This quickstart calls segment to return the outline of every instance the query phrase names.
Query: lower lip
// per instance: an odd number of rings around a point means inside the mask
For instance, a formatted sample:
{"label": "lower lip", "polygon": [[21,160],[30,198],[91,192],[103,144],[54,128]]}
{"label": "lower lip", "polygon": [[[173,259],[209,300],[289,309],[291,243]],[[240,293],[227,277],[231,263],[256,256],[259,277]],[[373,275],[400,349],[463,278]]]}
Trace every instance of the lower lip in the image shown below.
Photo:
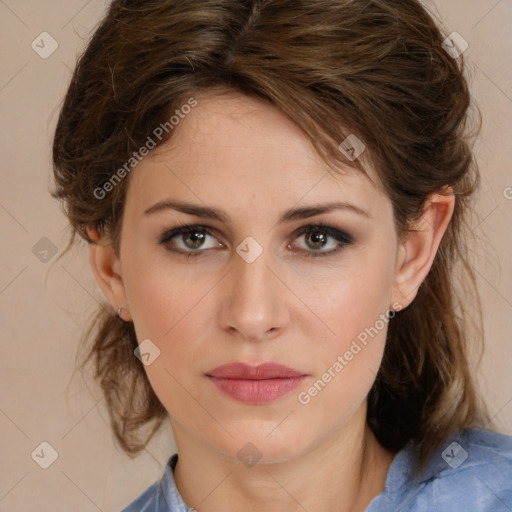
{"label": "lower lip", "polygon": [[287,394],[297,387],[304,380],[306,375],[290,378],[280,378],[256,380],[219,378],[208,376],[209,379],[224,393],[240,401],[251,404],[264,404],[269,403]]}

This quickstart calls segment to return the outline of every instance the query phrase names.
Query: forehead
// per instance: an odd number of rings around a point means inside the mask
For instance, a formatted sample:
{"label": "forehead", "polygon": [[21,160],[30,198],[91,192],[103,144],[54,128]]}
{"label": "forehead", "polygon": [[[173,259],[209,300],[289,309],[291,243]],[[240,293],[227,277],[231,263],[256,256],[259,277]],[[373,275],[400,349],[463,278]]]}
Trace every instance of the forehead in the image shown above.
{"label": "forehead", "polygon": [[144,158],[131,175],[128,196],[134,204],[160,200],[166,197],[198,199],[207,204],[219,204],[233,203],[241,208],[245,205],[264,204],[266,210],[279,203],[294,204],[299,202],[308,203],[356,199],[361,208],[369,209],[385,199],[372,181],[377,178],[370,168],[370,178],[354,168],[330,167],[316,152],[310,140],[290,118],[269,103],[237,93],[219,94],[205,92],[194,95],[198,104],[179,120],[170,139]]}

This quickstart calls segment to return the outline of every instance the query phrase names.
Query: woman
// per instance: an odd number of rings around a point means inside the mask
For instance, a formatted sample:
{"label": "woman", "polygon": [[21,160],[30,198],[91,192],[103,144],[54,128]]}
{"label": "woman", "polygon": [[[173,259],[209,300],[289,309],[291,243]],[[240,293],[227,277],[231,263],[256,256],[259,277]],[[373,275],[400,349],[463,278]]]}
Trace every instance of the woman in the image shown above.
{"label": "woman", "polygon": [[143,2],[114,0],[77,65],[60,114],[54,142],[55,196],[63,200],[73,230],[89,243],[92,272],[112,308],[102,308],[85,337],[94,341],[83,364],[92,359],[108,405],[114,432],[125,452],[137,455],[166,418],[171,422],[178,452],[170,457],[162,478],[123,510],[128,511],[337,511],[509,510],[512,506],[512,440],[488,429],[490,420],[475,389],[465,349],[470,335],[454,284],[460,272],[470,284],[473,276],[466,254],[465,223],[479,176],[465,127],[470,98],[461,55],[449,51],[437,26],[417,0],[252,0],[159,0]]}

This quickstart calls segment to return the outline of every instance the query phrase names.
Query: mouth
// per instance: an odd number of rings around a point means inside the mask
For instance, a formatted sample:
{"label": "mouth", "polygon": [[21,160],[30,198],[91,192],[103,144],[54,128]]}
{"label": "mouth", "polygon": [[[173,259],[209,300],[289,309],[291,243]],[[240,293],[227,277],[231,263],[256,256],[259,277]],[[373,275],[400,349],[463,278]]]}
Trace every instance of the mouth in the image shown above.
{"label": "mouth", "polygon": [[223,393],[239,401],[250,404],[259,405],[269,403],[287,394],[297,387],[307,376],[307,374],[276,363],[266,363],[255,366],[248,365],[244,363],[233,363],[218,367],[206,374],[210,381]]}

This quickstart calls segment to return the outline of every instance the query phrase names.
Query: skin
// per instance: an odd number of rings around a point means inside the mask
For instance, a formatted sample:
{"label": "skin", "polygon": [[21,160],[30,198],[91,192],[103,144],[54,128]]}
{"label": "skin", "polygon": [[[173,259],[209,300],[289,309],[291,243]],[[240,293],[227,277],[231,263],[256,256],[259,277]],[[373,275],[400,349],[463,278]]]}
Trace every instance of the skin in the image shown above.
{"label": "skin", "polygon": [[[118,256],[104,237],[90,247],[90,262],[99,285],[115,310],[121,307],[123,320],[133,321],[139,342],[149,337],[161,353],[145,370],[152,386],[170,416],[179,457],[174,479],[186,503],[200,512],[252,510],[337,512],[362,511],[381,490],[394,455],[379,444],[365,423],[367,397],[384,353],[387,323],[307,405],[298,402],[298,393],[309,389],[365,329],[374,325],[389,308],[404,309],[411,303],[430,268],[453,211],[454,195],[431,195],[415,231],[400,241],[394,227],[392,205],[376,180],[347,167],[333,175],[297,126],[272,105],[234,93],[222,96],[205,92],[197,95],[198,105],[180,122],[171,140],[147,156],[130,174]],[[219,392],[204,374],[222,364],[237,361],[255,364],[272,360],[309,374],[299,388],[267,405],[247,405]],[[203,252],[193,258],[170,251],[173,243],[159,244],[162,234],[180,224],[209,226],[215,232],[194,250],[194,241],[180,236],[173,239],[178,249]],[[167,198],[223,209],[231,222],[206,219],[165,208],[146,215],[146,209]],[[310,236],[296,234],[298,228],[320,222],[350,234],[354,242],[327,256],[306,257],[337,248],[336,240],[328,235],[324,247]],[[287,209],[326,203],[340,200],[367,212],[366,216],[347,208],[279,224],[279,215]],[[264,250],[251,264],[238,255],[235,249],[250,235]],[[248,468],[236,455],[250,441],[262,455],[257,464]]]}

